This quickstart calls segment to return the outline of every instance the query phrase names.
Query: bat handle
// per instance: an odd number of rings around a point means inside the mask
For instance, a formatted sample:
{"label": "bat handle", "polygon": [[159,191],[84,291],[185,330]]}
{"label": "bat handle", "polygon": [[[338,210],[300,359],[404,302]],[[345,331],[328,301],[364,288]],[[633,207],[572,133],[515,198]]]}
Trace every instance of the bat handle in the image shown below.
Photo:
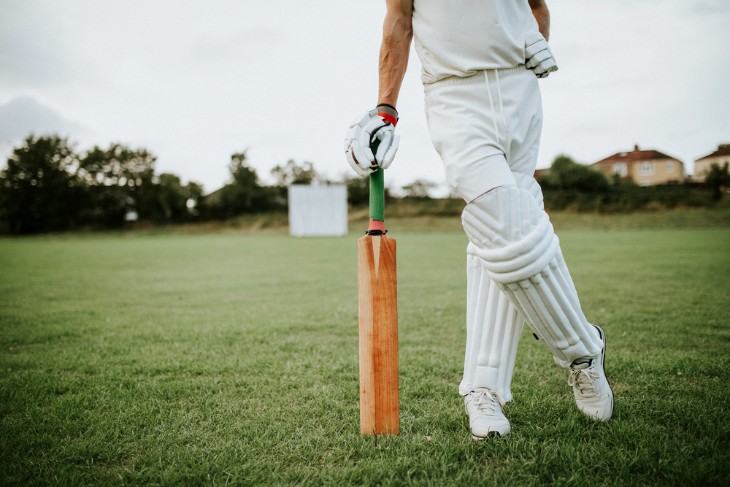
{"label": "bat handle", "polygon": [[[371,235],[382,235],[386,234],[386,230],[384,226],[384,170],[379,167],[369,177],[369,226],[366,234]],[[371,147],[373,154],[376,154],[380,142],[377,138],[371,141]]]}
{"label": "bat handle", "polygon": [[367,234],[372,235],[384,235],[386,232],[384,225],[384,169],[379,168],[369,176],[370,180],[369,205],[370,210],[369,213],[370,219]]}

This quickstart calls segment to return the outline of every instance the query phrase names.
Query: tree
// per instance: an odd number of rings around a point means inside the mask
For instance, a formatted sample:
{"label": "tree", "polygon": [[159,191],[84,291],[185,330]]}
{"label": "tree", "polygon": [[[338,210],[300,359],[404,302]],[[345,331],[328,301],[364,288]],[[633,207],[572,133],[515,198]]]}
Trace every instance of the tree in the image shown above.
{"label": "tree", "polygon": [[[370,184],[370,178],[357,176],[351,177],[345,176],[344,183],[346,184],[348,197],[348,203],[353,206],[365,206],[369,204]],[[386,202],[391,200],[391,195],[389,189],[386,187],[384,191]]]}
{"label": "tree", "polygon": [[348,204],[355,206],[360,206],[367,205],[369,201],[369,178],[365,177],[349,177],[345,182],[347,189]]}
{"label": "tree", "polygon": [[706,177],[705,183],[711,191],[713,201],[719,201],[722,197],[723,189],[730,187],[730,175],[728,163],[726,163],[721,167],[717,164],[712,164],[709,172]]}
{"label": "tree", "polygon": [[87,152],[81,161],[78,174],[90,184],[95,185],[128,187],[132,188],[141,186],[147,182],[151,182],[154,172],[156,157],[143,148],[135,150],[129,148],[118,143],[112,143],[106,151],[96,146]]}
{"label": "tree", "polygon": [[185,187],[188,198],[186,202],[187,212],[187,218],[199,216],[199,212],[203,199],[203,187],[201,184],[190,181]]}
{"label": "tree", "polygon": [[603,192],[609,190],[609,183],[605,176],[601,172],[577,163],[571,158],[564,155],[560,155],[554,159],[549,174],[540,182],[545,186],[557,189],[570,190],[574,190],[586,192]]}
{"label": "tree", "polygon": [[406,197],[419,198],[429,198],[429,191],[434,188],[436,184],[430,181],[422,179],[418,179],[408,185],[403,186],[403,191],[404,189]]}
{"label": "tree", "polygon": [[213,218],[228,218],[242,214],[268,210],[283,207],[285,203],[278,200],[275,190],[261,186],[255,169],[248,165],[245,151],[232,154],[229,169],[232,181],[218,191],[206,197],[205,206],[207,211]]}
{"label": "tree", "polygon": [[157,158],[145,149],[131,149],[118,143],[112,143],[107,150],[95,146],[81,158],[77,176],[86,184],[89,204],[85,216],[90,222],[107,226],[118,226],[123,224],[125,216],[129,211],[136,211],[141,219],[153,219],[155,214],[154,199],[154,166]]}
{"label": "tree", "polygon": [[32,135],[25,139],[23,146],[15,149],[7,161],[7,166],[0,174],[0,214],[7,223],[8,229],[11,233],[30,233],[44,231],[66,230],[75,224],[80,206],[80,194],[79,181],[73,172],[78,163],[78,157],[68,143],[67,139],[53,135],[36,137]]}
{"label": "tree", "polygon": [[148,219],[158,223],[165,223],[182,222],[189,219],[197,205],[202,193],[202,188],[199,184],[191,182],[187,185],[183,185],[179,177],[173,174],[163,173],[158,176],[150,191],[145,193],[152,199],[146,203],[148,210]]}
{"label": "tree", "polygon": [[232,183],[227,186],[228,190],[224,192],[224,206],[230,210],[230,216],[245,213],[252,212],[254,208],[254,202],[259,189],[259,183],[257,174],[255,170],[247,164],[246,159],[247,157],[245,152],[241,152],[232,154],[229,169],[232,179]]}
{"label": "tree", "polygon": [[271,170],[271,174],[275,179],[277,186],[283,187],[287,187],[293,184],[311,184],[319,178],[311,162],[304,162],[301,166],[297,165],[295,161],[291,159],[284,165],[278,165]]}

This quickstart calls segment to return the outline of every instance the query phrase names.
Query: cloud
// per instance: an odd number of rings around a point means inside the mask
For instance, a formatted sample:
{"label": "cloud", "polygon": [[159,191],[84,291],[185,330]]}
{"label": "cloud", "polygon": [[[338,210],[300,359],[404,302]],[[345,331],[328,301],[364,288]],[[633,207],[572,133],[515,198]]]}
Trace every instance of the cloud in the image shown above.
{"label": "cloud", "polygon": [[17,97],[0,107],[0,145],[12,145],[18,142],[23,138],[31,134],[58,134],[63,136],[76,135],[84,132],[84,128],[78,124],[67,120],[50,107],[41,104],[31,97]]}

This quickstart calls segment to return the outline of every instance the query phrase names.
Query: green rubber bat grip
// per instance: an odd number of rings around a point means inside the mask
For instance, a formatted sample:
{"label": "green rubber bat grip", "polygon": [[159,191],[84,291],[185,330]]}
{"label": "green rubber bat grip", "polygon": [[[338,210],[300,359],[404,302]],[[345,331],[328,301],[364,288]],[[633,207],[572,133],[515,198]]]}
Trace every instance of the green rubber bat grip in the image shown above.
{"label": "green rubber bat grip", "polygon": [[369,204],[370,212],[370,218],[375,221],[384,222],[384,171],[382,168],[378,168],[378,170],[374,172],[369,176],[370,180]]}

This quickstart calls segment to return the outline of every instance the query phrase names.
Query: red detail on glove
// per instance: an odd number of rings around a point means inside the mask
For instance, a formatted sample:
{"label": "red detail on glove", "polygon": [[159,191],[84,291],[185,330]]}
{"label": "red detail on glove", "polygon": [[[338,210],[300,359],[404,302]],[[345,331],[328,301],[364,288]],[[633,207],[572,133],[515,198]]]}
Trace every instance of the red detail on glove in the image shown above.
{"label": "red detail on glove", "polygon": [[385,113],[378,113],[378,116],[389,122],[394,126],[396,126],[398,121],[398,119],[389,114]]}

